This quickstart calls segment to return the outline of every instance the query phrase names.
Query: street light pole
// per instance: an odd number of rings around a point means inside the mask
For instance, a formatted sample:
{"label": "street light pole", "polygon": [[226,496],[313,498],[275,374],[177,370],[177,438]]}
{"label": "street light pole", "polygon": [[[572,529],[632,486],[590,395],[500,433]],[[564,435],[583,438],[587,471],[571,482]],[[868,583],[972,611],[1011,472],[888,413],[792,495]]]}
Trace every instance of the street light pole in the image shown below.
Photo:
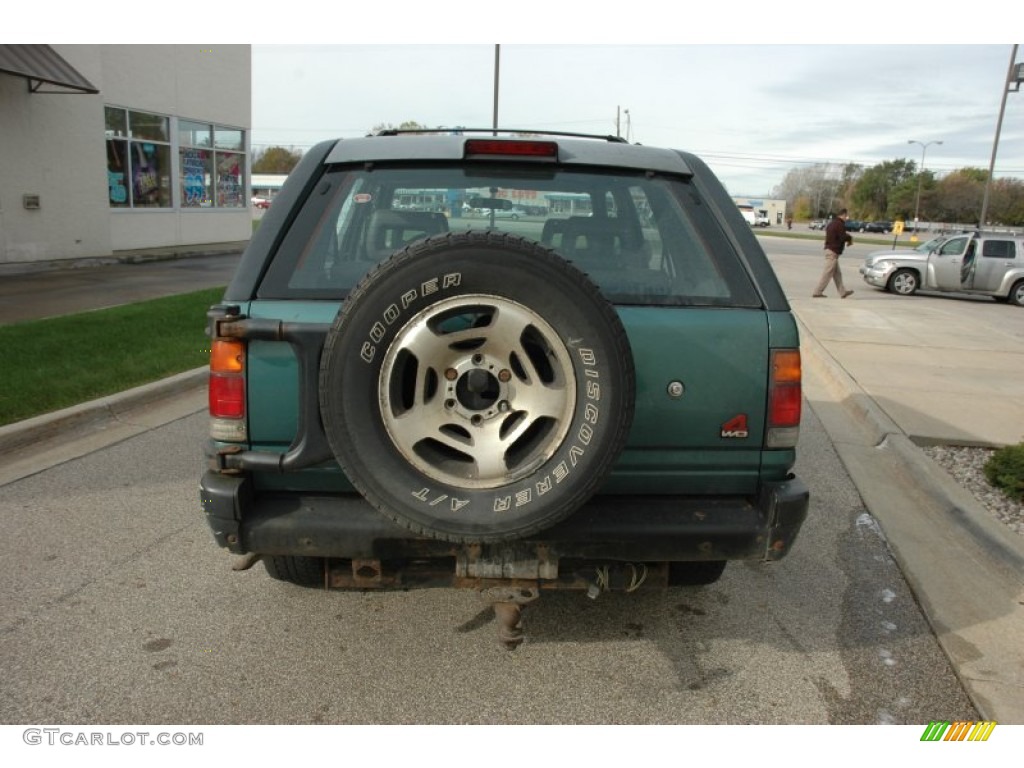
{"label": "street light pole", "polygon": [[987,215],[990,189],[996,158],[999,140],[1008,94],[1019,90],[1021,82],[1024,81],[1024,64],[1015,64],[1018,47],[1015,43],[1012,48],[1008,73],[1003,88],[1000,111],[999,113],[988,175],[986,181],[979,224],[979,229],[984,230]]}
{"label": "street light pole", "polygon": [[919,219],[920,203],[925,162],[925,155],[927,147],[933,144],[941,145],[944,142],[940,140],[936,141],[923,142],[915,140],[908,140],[908,144],[918,144],[922,146],[922,159],[918,174],[919,178],[915,210],[914,224],[916,233],[919,226]]}

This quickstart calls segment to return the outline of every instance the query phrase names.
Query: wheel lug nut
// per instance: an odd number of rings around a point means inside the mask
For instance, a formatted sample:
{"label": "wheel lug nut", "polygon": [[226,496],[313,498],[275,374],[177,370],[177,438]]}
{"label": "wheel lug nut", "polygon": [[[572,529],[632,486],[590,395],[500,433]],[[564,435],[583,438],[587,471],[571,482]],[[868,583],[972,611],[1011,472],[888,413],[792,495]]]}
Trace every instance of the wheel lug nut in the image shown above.
{"label": "wheel lug nut", "polygon": [[458,372],[453,368],[447,368],[444,373],[446,380],[451,381],[455,381],[458,377]]}
{"label": "wheel lug nut", "polygon": [[445,402],[445,408],[452,411],[456,406],[456,401],[453,399],[447,399]]}
{"label": "wheel lug nut", "polygon": [[498,378],[502,383],[506,383],[510,380],[512,376],[511,372],[507,369],[502,369],[498,374]]}

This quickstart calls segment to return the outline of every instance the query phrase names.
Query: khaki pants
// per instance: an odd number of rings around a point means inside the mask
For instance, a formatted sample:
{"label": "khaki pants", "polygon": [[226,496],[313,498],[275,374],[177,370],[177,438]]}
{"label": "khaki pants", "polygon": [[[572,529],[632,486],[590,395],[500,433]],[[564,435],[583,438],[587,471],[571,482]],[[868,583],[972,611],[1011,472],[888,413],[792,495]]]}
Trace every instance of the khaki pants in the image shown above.
{"label": "khaki pants", "polygon": [[836,288],[840,296],[846,292],[839,263],[840,255],[826,248],[825,253],[825,266],[817,285],[814,294],[823,294],[830,281],[834,280]]}

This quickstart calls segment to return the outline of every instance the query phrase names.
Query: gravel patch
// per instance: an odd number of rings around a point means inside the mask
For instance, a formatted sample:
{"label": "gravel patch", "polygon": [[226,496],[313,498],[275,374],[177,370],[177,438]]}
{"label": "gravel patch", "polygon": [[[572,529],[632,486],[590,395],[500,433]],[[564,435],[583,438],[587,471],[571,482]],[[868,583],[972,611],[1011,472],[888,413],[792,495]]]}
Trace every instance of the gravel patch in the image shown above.
{"label": "gravel patch", "polygon": [[950,474],[953,479],[974,495],[981,505],[997,519],[1018,535],[1024,536],[1024,503],[1013,500],[999,489],[991,485],[984,476],[983,467],[994,450],[985,448],[954,446],[932,446],[922,448],[925,454]]}

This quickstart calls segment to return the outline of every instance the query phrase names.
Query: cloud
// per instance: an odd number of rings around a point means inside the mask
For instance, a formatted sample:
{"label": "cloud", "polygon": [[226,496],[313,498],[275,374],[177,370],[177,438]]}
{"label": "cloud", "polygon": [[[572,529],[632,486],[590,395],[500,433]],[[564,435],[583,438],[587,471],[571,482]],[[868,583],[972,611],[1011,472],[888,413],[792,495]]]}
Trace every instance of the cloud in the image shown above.
{"label": "cloud", "polygon": [[[605,134],[619,132],[640,143],[669,146],[702,154],[730,188],[765,194],[796,164],[821,162],[873,164],[902,157],[920,162],[920,148],[907,140],[944,142],[927,150],[927,167],[944,173],[962,166],[988,167],[1011,45],[545,45],[501,45],[497,112],[500,126]],[[495,46],[477,45],[377,45],[255,46],[253,52],[253,143],[307,146],[323,138],[361,135],[377,123],[413,120],[429,125],[490,127],[493,119]],[[996,174],[1024,176],[1024,95],[1009,95]]]}

